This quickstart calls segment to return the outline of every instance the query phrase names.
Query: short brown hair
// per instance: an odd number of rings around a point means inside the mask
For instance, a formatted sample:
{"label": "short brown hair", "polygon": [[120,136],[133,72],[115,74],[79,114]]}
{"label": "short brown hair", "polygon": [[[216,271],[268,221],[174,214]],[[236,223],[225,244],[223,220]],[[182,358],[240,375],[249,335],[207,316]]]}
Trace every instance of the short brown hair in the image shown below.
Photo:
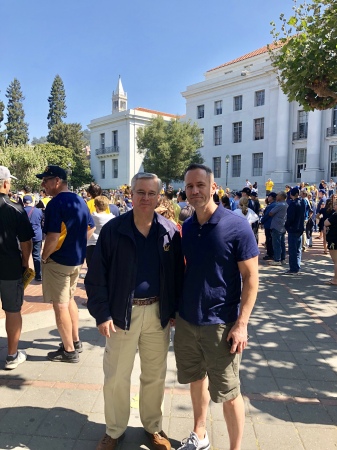
{"label": "short brown hair", "polygon": [[101,212],[105,212],[109,205],[109,201],[107,197],[103,196],[97,196],[96,198],[95,196],[94,203],[95,207]]}

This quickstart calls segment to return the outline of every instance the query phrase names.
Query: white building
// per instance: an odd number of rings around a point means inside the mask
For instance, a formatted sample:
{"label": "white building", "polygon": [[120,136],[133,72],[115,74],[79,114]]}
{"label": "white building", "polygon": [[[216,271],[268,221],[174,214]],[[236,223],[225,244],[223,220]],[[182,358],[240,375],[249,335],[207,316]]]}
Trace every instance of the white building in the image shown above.
{"label": "white building", "polygon": [[138,153],[136,139],[138,128],[146,126],[152,118],[159,115],[169,122],[176,115],[164,113],[143,108],[127,109],[127,94],[123,88],[121,79],[119,78],[116,90],[112,96],[112,113],[108,115],[92,120],[88,126],[91,135],[90,139],[91,155],[91,172],[95,180],[103,189],[116,188],[124,184],[130,184],[132,177],[138,172],[142,170],[142,166],[143,156]]}
{"label": "white building", "polygon": [[332,110],[305,113],[297,102],[289,103],[279,86],[266,47],[264,47],[206,72],[204,81],[190,86],[182,94],[186,101],[186,118],[196,122],[204,134],[204,144],[201,152],[207,165],[213,168],[217,184],[234,188],[242,188],[248,178],[253,184],[256,180],[262,191],[265,181],[270,178],[281,187],[286,183],[293,184],[302,180],[311,183],[337,176],[337,106]]}

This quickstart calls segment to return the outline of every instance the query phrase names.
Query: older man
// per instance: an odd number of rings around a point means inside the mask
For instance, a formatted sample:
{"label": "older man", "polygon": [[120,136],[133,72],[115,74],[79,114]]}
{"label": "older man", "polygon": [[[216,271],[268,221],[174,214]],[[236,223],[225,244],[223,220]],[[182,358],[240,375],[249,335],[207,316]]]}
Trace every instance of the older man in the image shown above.
{"label": "older man", "polygon": [[11,179],[15,178],[6,166],[0,166],[0,295],[2,304],[2,308],[5,312],[6,320],[6,327],[8,347],[8,354],[5,364],[5,369],[15,369],[18,365],[26,360],[26,352],[17,349],[21,333],[22,325],[21,308],[23,301],[23,290],[22,275],[24,271],[28,266],[29,259],[32,248],[32,239],[34,232],[27,216],[21,205],[11,202],[8,196],[11,184]]}
{"label": "older man", "polygon": [[241,355],[247,344],[247,331],[248,321],[256,299],[258,284],[258,250],[256,240],[246,219],[236,216],[233,212],[215,204],[213,198],[216,185],[211,169],[204,165],[192,164],[187,169],[185,175],[186,194],[189,202],[195,209],[195,215],[183,223],[182,243],[186,264],[183,294],[179,307],[179,316],[176,321],[175,350],[178,372],[178,381],[183,384],[190,383],[190,387],[194,418],[193,432],[182,443],[180,450],[208,450],[210,445],[206,429],[207,412],[210,398],[215,402],[223,404],[223,412],[227,427],[231,449],[239,449],[242,441],[245,416],[243,399],[240,392],[239,369]]}
{"label": "older man", "polygon": [[88,310],[95,319],[100,333],[106,337],[106,347],[104,355],[104,390],[106,433],[97,446],[97,450],[114,450],[123,437],[128,423],[130,411],[130,379],[136,352],[138,347],[141,363],[140,390],[140,418],[153,447],[158,450],[167,450],[171,448],[170,442],[162,429],[162,413],[161,406],[163,401],[169,339],[169,320],[174,317],[183,277],[183,259],[181,250],[180,235],[174,224],[155,212],[162,184],[156,175],[147,173],[138,173],[132,178],[131,191],[134,209],[109,222],[102,228],[85,281],[88,298]]}
{"label": "older man", "polygon": [[42,187],[46,190],[46,194],[54,197],[47,205],[45,212],[45,219],[43,231],[46,235],[45,242],[41,258],[42,266],[42,278],[43,296],[45,302],[52,302],[58,330],[62,340],[58,350],[48,353],[48,359],[57,362],[75,363],[79,362],[79,354],[83,349],[79,336],[78,323],[78,310],[74,297],[79,274],[85,257],[87,240],[94,231],[94,222],[84,201],[80,196],[68,190],[67,177],[66,171],[57,165],[49,165],[42,174],[37,174],[36,177],[42,180]]}

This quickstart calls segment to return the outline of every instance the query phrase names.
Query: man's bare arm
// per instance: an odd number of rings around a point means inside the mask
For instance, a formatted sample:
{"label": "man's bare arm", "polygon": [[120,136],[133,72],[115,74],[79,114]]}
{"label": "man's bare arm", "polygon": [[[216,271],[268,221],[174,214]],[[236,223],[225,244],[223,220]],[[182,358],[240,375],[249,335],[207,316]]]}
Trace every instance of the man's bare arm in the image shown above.
{"label": "man's bare arm", "polygon": [[29,260],[32,250],[32,241],[31,239],[28,241],[20,242],[20,244],[22,255],[22,267],[26,267],[26,269],[29,265]]}
{"label": "man's bare arm", "polygon": [[236,352],[241,353],[247,345],[247,330],[248,322],[256,300],[258,289],[258,285],[259,281],[258,276],[258,256],[238,263],[238,265],[242,278],[242,289],[240,307],[238,319],[228,335],[228,340],[232,338],[233,342],[231,350],[232,353]]}
{"label": "man's bare arm", "polygon": [[60,233],[47,233],[46,237],[42,254],[42,259],[45,260],[56,250],[57,245],[59,241]]}

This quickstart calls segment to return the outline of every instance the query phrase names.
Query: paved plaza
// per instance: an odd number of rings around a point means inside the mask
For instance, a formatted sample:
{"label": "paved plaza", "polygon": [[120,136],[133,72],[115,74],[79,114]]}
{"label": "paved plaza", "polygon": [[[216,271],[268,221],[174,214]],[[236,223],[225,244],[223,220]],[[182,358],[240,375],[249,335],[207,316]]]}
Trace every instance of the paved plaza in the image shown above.
{"label": "paved plaza", "polygon": [[[241,371],[242,390],[246,406],[246,423],[242,450],[337,450],[337,287],[324,284],[332,275],[331,256],[323,254],[322,241],[314,239],[314,247],[303,254],[304,265],[300,276],[280,276],[285,267],[272,267],[262,260],[265,251],[261,245],[260,268],[260,286],[258,298],[249,329],[249,347],[244,353]],[[86,297],[82,279],[75,294],[80,311],[80,336],[85,345],[78,364],[55,363],[46,359],[47,352],[57,348],[59,341],[51,305],[42,303],[41,284],[34,281],[26,290],[23,311],[23,330],[20,348],[27,351],[28,361],[12,371],[2,371],[6,355],[6,345],[3,312],[0,313],[0,449],[60,450],[64,449],[85,450],[94,449],[98,440],[105,433],[102,388],[103,381],[102,358],[104,350],[104,338],[100,336],[91,317],[82,303]],[[188,435],[193,425],[193,418],[188,386],[182,386],[177,383],[174,353],[170,346],[164,405],[164,430],[170,437],[173,449],[177,449],[181,439]],[[140,365],[137,359],[132,379],[130,420],[125,439],[117,450],[133,450],[150,448],[139,419],[138,398]],[[221,405],[211,403],[208,420],[208,430],[213,450],[229,450]]]}

